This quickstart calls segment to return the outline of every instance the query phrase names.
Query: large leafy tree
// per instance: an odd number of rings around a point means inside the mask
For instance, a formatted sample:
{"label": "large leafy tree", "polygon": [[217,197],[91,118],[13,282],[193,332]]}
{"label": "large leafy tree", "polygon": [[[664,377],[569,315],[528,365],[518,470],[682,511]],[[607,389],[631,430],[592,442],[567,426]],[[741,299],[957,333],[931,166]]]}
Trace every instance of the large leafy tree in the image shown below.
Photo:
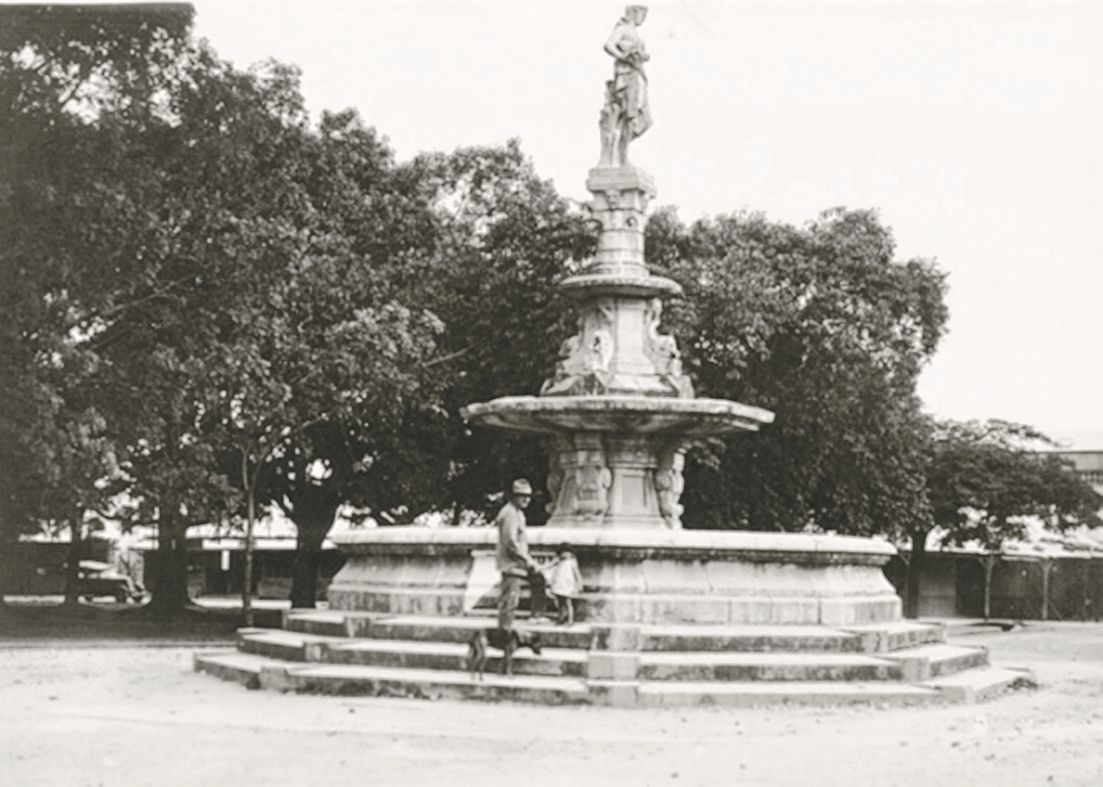
{"label": "large leafy tree", "polygon": [[[188,490],[200,499],[183,507],[205,520],[222,500],[212,467],[219,461],[251,528],[257,506],[273,499],[284,505],[297,525],[306,568],[297,572],[296,603],[311,603],[314,583],[310,571],[337,504],[356,495],[364,466],[366,441],[388,430],[415,395],[432,395],[422,361],[432,355],[439,323],[431,313],[409,305],[396,278],[416,247],[417,208],[393,183],[389,153],[353,115],[326,116],[319,131],[309,128],[295,71],[275,64],[247,73],[238,72],[203,48],[197,50],[173,98],[167,144],[157,153],[165,191],[161,203],[174,226],[173,254],[191,262],[192,277],[164,304],[174,319],[138,322],[151,331],[142,334],[167,351],[119,356],[117,366],[148,379],[172,378],[186,411],[167,417],[155,408],[146,421],[161,439],[171,434],[173,450],[189,448],[185,469],[204,468],[207,483],[188,474],[176,477],[182,485],[147,490],[143,497],[160,500]],[[339,471],[322,478],[305,471],[317,461]],[[137,440],[167,448],[170,442],[142,433]],[[169,325],[184,327],[188,335],[162,332]]]}
{"label": "large leafy tree", "polygon": [[1029,520],[1056,531],[1083,524],[1097,525],[1103,500],[1061,457],[1035,449],[1053,444],[1047,436],[1030,426],[992,419],[984,422],[931,421],[925,448],[925,476],[931,508],[931,520],[925,525],[918,523],[907,532],[911,544],[904,607],[909,616],[917,615],[920,584],[929,533],[937,527],[945,545],[973,543],[987,550],[998,551],[1006,540],[1025,537]]}
{"label": "large leafy tree", "polygon": [[[20,102],[19,150],[4,157],[14,166],[4,208],[12,218],[5,266],[18,275],[5,328],[14,341],[5,360],[20,388],[2,428],[11,431],[30,413],[40,432],[63,438],[70,432],[44,419],[66,409],[52,406],[58,398],[85,424],[95,424],[118,454],[141,519],[158,524],[160,562],[154,607],[171,611],[186,602],[186,526],[239,512],[257,497],[263,476],[280,456],[330,460],[313,445],[348,447],[350,440],[398,443],[394,436],[378,437],[415,390],[424,391],[420,360],[431,355],[439,324],[431,314],[405,305],[393,280],[429,213],[414,209],[418,191],[395,170],[388,150],[351,115],[327,117],[318,132],[308,126],[295,71],[272,63],[244,73],[219,60],[209,48],[178,42],[169,50],[162,30],[148,37],[156,52],[126,52],[147,77],[119,80],[141,92],[97,88],[113,71],[102,63],[112,47],[79,48],[91,65],[56,70],[74,81],[54,103],[22,108],[54,71],[24,51],[14,55],[5,94]],[[13,477],[28,520],[44,515],[31,479]],[[79,14],[45,25],[48,31],[69,24],[80,42],[95,25]],[[304,473],[290,470],[279,493],[293,507]],[[20,465],[34,439],[12,442],[12,465]],[[148,17],[122,15],[136,24],[144,32]],[[56,377],[67,390],[43,388]],[[79,477],[63,470],[52,475],[73,481]],[[97,90],[84,93],[84,72]]]}
{"label": "large leafy tree", "polygon": [[[416,412],[406,422],[405,464],[411,467],[426,460],[436,469],[420,499],[436,507],[451,508],[457,522],[463,510],[489,511],[495,498],[514,476],[527,475],[539,490],[547,470],[544,447],[539,439],[467,427],[459,416],[460,407],[504,395],[535,394],[554,368],[558,346],[573,330],[572,305],[556,291],[556,283],[593,251],[594,238],[579,210],[557,194],[550,183],[539,178],[515,140],[502,147],[462,148],[450,154],[426,154],[412,161],[408,169],[427,188],[433,206],[439,240],[433,256],[407,274],[419,284],[419,297],[445,323],[441,354],[435,368],[443,387],[443,419]],[[540,505],[531,507],[536,521],[541,518]]]}
{"label": "large leafy tree", "polygon": [[792,530],[808,527],[858,534],[898,531],[929,518],[923,472],[923,423],[915,390],[918,373],[935,350],[946,320],[943,276],[929,260],[895,261],[892,236],[870,211],[832,210],[803,228],[772,223],[757,215],[733,215],[682,225],[671,212],[660,213],[649,222],[648,260],[684,284],[687,298],[670,306],[667,323],[678,340],[700,395],[730,398],[776,411],[776,422],[757,435],[709,440],[690,453],[685,492],[686,524],[691,527]]}
{"label": "large leafy tree", "polygon": [[0,278],[7,283],[0,291],[0,514],[0,538],[8,540],[46,520],[68,521],[74,533],[67,597],[74,599],[80,528],[85,510],[100,508],[117,488],[119,447],[110,432],[96,380],[104,361],[91,341],[97,325],[125,306],[100,267],[87,264],[96,254],[87,215],[105,208],[103,153],[120,154],[113,117],[138,125],[146,122],[155,95],[172,79],[173,68],[185,46],[193,10],[185,5],[144,8],[21,6],[0,9]]}
{"label": "large leafy tree", "polygon": [[295,247],[282,250],[279,276],[238,308],[249,317],[234,335],[235,353],[213,378],[214,389],[224,396],[222,405],[211,408],[241,460],[239,480],[247,501],[258,496],[279,505],[297,525],[298,545],[291,598],[295,606],[313,606],[322,541],[343,502],[378,511],[401,507],[407,483],[391,483],[399,439],[395,432],[407,413],[433,413],[437,386],[431,369],[442,324],[411,296],[407,276],[433,245],[434,232],[424,191],[394,164],[390,150],[351,112],[324,115],[318,130],[301,136],[295,165],[295,186],[304,207],[293,216]]}

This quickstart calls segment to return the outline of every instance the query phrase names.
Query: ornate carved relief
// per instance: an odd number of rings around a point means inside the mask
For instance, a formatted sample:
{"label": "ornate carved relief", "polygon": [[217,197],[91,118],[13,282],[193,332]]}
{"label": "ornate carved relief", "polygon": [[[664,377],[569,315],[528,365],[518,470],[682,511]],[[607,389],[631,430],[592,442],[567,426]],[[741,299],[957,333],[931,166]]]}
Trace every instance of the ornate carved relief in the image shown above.
{"label": "ornate carved relief", "polygon": [[574,514],[588,518],[603,518],[608,508],[608,492],[612,482],[612,473],[606,465],[603,451],[580,451],[577,456],[578,462],[574,469],[576,495],[574,503]]}
{"label": "ornate carved relief", "polygon": [[679,443],[664,447],[660,452],[658,465],[655,470],[654,481],[659,509],[668,527],[675,529],[681,529],[681,515],[683,508],[679,502],[684,486],[683,472],[685,449]]}
{"label": "ornate carved relief", "polygon": [[662,312],[662,299],[654,298],[648,302],[645,312],[645,323],[646,329],[644,347],[644,352],[653,365],[655,372],[671,389],[675,395],[681,398],[693,398],[692,384],[687,375],[684,374],[676,341],[673,337],[659,332]]}
{"label": "ornate carved relief", "polygon": [[569,437],[563,436],[555,438],[552,445],[553,457],[548,479],[549,489],[553,496],[554,507],[548,510],[553,516],[564,516],[576,521],[580,519],[593,526],[599,526],[610,506],[610,491],[613,481],[613,475],[608,463],[605,448],[600,437],[594,434],[584,433]]}
{"label": "ornate carved relief", "polygon": [[579,333],[565,340],[560,346],[560,356],[554,376],[545,382],[541,390],[541,395],[577,395],[605,393],[608,389],[611,363],[615,350],[612,329],[616,306],[611,301],[597,300],[589,304],[581,312],[578,323]]}
{"label": "ornate carved relief", "polygon": [[569,445],[568,441],[561,437],[557,437],[548,441],[549,471],[547,477],[547,486],[549,493],[549,501],[545,508],[546,512],[550,515],[554,513],[558,506],[559,495],[563,485],[564,475],[561,465],[560,453],[564,444]]}

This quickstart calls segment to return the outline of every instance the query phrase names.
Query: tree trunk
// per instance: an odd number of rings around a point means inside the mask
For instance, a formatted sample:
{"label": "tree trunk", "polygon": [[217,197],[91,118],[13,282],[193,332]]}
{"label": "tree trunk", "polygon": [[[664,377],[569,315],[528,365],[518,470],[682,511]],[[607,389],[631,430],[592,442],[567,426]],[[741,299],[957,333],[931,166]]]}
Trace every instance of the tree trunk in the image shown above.
{"label": "tree trunk", "polygon": [[3,577],[10,577],[15,571],[14,563],[17,555],[22,559],[26,559],[22,553],[17,552],[18,546],[18,537],[0,528],[0,611],[6,610],[8,606],[4,594],[11,591],[14,595],[26,591],[21,588],[17,588],[7,582],[2,581]]}
{"label": "tree trunk", "polygon": [[291,498],[292,507],[291,516],[297,530],[297,543],[292,569],[292,585],[290,594],[292,608],[312,608],[316,606],[318,577],[322,556],[322,543],[333,524],[339,504],[338,498],[323,488],[313,488]]}
{"label": "tree trunk", "polygon": [[244,550],[244,576],[242,594],[242,605],[244,625],[251,628],[254,624],[254,618],[252,601],[253,595],[254,541],[255,515],[255,493],[251,484],[246,492],[247,498],[247,517]]}
{"label": "tree trunk", "polygon": [[904,613],[907,618],[916,619],[919,615],[920,586],[922,572],[925,566],[927,530],[914,530],[910,532],[911,544],[911,555],[908,564],[904,605]]}
{"label": "tree trunk", "polygon": [[165,617],[172,617],[185,607],[190,600],[187,583],[187,556],[185,536],[186,526],[181,520],[174,503],[162,505],[158,519],[156,582],[152,590],[152,598],[149,605],[150,613]]}
{"label": "tree trunk", "polygon": [[1049,619],[1050,576],[1053,565],[1051,560],[1047,558],[1041,559],[1042,579],[1042,592],[1041,615],[1041,620],[1045,621]]}
{"label": "tree trunk", "polygon": [[996,561],[996,557],[992,555],[988,555],[983,559],[984,571],[984,620],[989,621],[991,614],[991,588],[992,578]]}
{"label": "tree trunk", "polygon": [[76,508],[72,513],[69,525],[71,539],[66,567],[64,590],[65,597],[64,606],[75,607],[79,602],[79,564],[82,557],[83,535],[83,518],[84,512],[82,508]]}

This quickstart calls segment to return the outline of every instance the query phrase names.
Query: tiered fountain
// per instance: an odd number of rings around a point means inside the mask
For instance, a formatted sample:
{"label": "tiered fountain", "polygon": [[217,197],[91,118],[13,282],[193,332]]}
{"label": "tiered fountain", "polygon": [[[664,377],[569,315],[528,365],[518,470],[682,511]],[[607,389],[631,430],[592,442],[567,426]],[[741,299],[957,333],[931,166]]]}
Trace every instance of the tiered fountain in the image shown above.
{"label": "tiered fountain", "polygon": [[[663,298],[680,295],[679,284],[649,272],[643,255],[647,203],[656,193],[651,177],[627,161],[627,144],[649,126],[643,44],[636,31],[646,11],[631,5],[605,46],[616,62],[601,118],[602,155],[587,181],[592,217],[600,229],[596,258],[559,285],[578,303],[578,332],[563,343],[560,361],[538,396],[505,397],[466,408],[470,424],[547,435],[550,453],[548,526],[529,530],[530,547],[536,556],[568,545],[578,556],[585,584],[576,625],[559,627],[518,621],[540,631],[548,647],[540,658],[522,653],[515,664],[520,675],[473,683],[463,670],[464,644],[475,628],[493,625],[494,529],[391,527],[345,532],[335,538],[348,560],[328,589],[329,611],[291,611],[284,620],[285,631],[243,630],[238,653],[197,656],[196,667],[253,684],[302,690],[634,704],[789,701],[918,701],[998,687],[1020,677],[1008,671],[973,669],[987,663],[983,649],[943,646],[940,627],[901,622],[899,599],[881,571],[895,550],[886,542],[843,536],[682,529],[680,499],[684,453],[693,437],[759,429],[775,417],[768,411],[726,400],[695,397],[673,338],[659,332]],[[943,677],[961,669],[974,677]]]}
{"label": "tiered fountain", "polygon": [[[851,623],[893,619],[899,615],[899,601],[879,568],[894,553],[890,545],[865,539],[737,532],[694,532],[681,530],[682,469],[687,446],[694,437],[755,430],[773,420],[772,412],[727,400],[695,397],[691,381],[683,372],[675,339],[659,331],[664,298],[681,295],[679,284],[649,271],[643,254],[648,203],[656,194],[652,176],[628,162],[628,144],[651,125],[644,65],[648,58],[638,30],[647,10],[632,5],[604,47],[616,62],[600,117],[601,155],[585,184],[593,197],[587,207],[599,233],[596,257],[559,285],[578,304],[578,332],[563,342],[557,367],[538,395],[507,397],[468,406],[463,414],[471,424],[548,435],[550,516],[547,527],[529,531],[534,547],[568,545],[579,555],[585,582],[582,616],[590,621],[728,623]],[[472,556],[494,534],[480,530],[385,530],[343,535],[341,543],[351,560],[329,589],[333,607],[460,614],[473,569],[482,574]]]}

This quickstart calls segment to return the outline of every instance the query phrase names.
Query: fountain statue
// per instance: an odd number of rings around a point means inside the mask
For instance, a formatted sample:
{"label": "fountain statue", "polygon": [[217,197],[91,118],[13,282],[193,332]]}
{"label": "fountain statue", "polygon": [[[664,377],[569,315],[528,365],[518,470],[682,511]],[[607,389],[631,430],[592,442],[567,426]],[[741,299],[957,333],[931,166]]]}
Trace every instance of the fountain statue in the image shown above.
{"label": "fountain statue", "polygon": [[600,119],[601,139],[601,166],[623,166],[628,164],[627,149],[629,142],[643,134],[652,125],[647,95],[647,79],[643,64],[650,60],[637,28],[646,20],[647,7],[631,4],[617,24],[605,46],[605,51],[614,58],[614,78],[606,83],[605,100]]}

